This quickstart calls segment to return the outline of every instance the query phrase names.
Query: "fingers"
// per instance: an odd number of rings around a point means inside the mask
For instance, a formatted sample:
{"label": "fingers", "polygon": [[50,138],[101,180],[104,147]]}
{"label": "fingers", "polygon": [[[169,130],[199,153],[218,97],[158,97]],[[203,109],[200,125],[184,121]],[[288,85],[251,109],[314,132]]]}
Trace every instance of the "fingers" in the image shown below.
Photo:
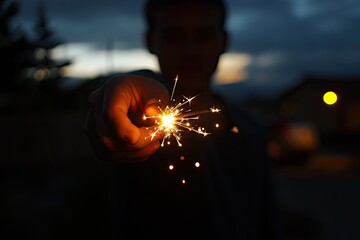
{"label": "fingers", "polygon": [[103,120],[109,129],[109,130],[113,132],[114,136],[127,142],[131,144],[135,144],[139,139],[140,133],[137,127],[130,120],[128,115],[129,113],[141,108],[137,100],[136,101],[137,96],[134,96],[134,94],[129,86],[124,84],[120,84],[116,86],[110,85],[104,90],[107,91],[106,95],[103,100],[103,110],[102,114]]}
{"label": "fingers", "polygon": [[[131,144],[135,144],[139,141],[141,134],[138,127],[148,125],[143,119],[144,112],[148,105],[153,107],[166,103],[168,98],[168,92],[164,85],[154,80],[136,76],[127,76],[123,81],[116,79],[108,83],[104,90],[105,93],[103,101],[103,118],[109,130],[113,132],[115,136]],[[154,110],[149,114],[154,114],[159,111],[156,107],[155,112]]]}
{"label": "fingers", "polygon": [[96,124],[94,116],[90,109],[85,125],[85,132],[87,135],[91,146],[97,156],[102,159],[105,160],[117,161],[123,163],[131,162],[133,163],[140,162],[144,161],[157,151],[160,146],[159,139],[163,136],[157,135],[152,139],[151,134],[154,130],[151,128],[139,128],[140,136],[139,141],[135,144],[130,144],[120,139],[115,140],[108,136],[99,136],[94,129],[96,129]]}

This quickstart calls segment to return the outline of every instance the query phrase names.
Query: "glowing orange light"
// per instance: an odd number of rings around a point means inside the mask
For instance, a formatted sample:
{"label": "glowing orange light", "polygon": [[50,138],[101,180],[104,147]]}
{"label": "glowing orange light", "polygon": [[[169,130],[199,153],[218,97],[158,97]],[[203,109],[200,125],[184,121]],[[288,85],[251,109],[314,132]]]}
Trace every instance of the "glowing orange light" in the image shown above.
{"label": "glowing orange light", "polygon": [[235,133],[235,134],[239,133],[239,131],[237,127],[235,125],[233,128],[232,126],[231,132]]}
{"label": "glowing orange light", "polygon": [[167,115],[161,116],[161,120],[163,125],[164,125],[165,128],[167,128],[171,129],[175,127],[174,124],[175,120],[175,116],[174,114],[171,114]]}
{"label": "glowing orange light", "polygon": [[218,128],[220,126],[217,122],[217,124],[215,124],[215,127]]}
{"label": "glowing orange light", "polygon": [[182,156],[180,158],[181,161],[185,160],[185,158],[186,157]]}
{"label": "glowing orange light", "polygon": [[213,113],[219,113],[221,110],[218,108],[213,107],[209,109],[211,110],[210,111]]}

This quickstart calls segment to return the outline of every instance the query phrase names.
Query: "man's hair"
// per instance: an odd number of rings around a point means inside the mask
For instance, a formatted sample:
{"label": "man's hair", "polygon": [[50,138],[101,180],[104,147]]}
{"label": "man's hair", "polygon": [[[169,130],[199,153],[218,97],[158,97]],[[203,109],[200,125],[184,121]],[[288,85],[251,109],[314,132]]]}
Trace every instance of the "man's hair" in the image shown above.
{"label": "man's hair", "polygon": [[147,0],[145,4],[145,9],[144,7],[146,22],[147,20],[147,25],[149,29],[153,29],[155,24],[155,19],[154,14],[156,10],[163,7],[167,7],[179,4],[186,3],[198,3],[207,4],[211,5],[215,7],[219,13],[221,27],[224,28],[226,15],[226,9],[225,5],[224,0]]}

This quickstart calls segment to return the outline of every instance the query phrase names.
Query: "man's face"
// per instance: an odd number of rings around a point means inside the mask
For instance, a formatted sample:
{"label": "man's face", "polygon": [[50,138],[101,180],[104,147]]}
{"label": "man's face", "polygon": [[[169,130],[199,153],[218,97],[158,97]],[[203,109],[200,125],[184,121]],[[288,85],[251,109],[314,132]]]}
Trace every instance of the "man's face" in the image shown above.
{"label": "man's face", "polygon": [[162,73],[167,80],[174,79],[177,74],[179,75],[179,87],[188,93],[196,94],[207,89],[209,85],[209,80],[216,68],[219,57],[224,51],[226,43],[226,35],[221,26],[219,14],[217,10],[211,5],[195,3],[185,3],[178,5],[157,9],[155,13],[155,19],[154,28],[147,36],[149,51],[157,55]]}

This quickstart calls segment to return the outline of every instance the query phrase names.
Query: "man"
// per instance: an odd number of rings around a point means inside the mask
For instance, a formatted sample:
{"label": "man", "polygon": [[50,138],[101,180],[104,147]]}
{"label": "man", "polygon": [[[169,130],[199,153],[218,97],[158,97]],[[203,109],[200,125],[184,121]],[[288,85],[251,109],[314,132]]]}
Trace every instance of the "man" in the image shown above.
{"label": "man", "polygon": [[[249,117],[236,110],[233,106],[225,104],[210,92],[210,79],[216,68],[220,55],[225,51],[228,37],[224,28],[225,20],[225,4],[220,0],[148,0],[145,10],[148,27],[146,35],[146,42],[148,50],[157,56],[162,75],[145,70],[112,77],[101,85],[89,98],[91,106],[86,122],[85,129],[94,151],[100,158],[116,163],[117,178],[116,220],[114,226],[119,238],[176,239],[274,239],[275,235],[268,175],[268,170],[264,144],[255,122]],[[154,121],[143,121],[143,115],[152,116],[159,114],[159,108],[167,106],[176,75],[180,76],[176,92],[187,97],[198,95],[191,107],[202,109],[216,105],[222,109],[221,114],[201,117],[197,124],[214,130],[211,135],[205,138],[192,132],[181,131],[183,146],[179,148],[175,142],[159,150],[162,134],[157,134],[154,138],[148,137],[155,130]],[[212,128],[216,123],[220,123],[220,129]],[[229,131],[235,126],[239,133]]]}

